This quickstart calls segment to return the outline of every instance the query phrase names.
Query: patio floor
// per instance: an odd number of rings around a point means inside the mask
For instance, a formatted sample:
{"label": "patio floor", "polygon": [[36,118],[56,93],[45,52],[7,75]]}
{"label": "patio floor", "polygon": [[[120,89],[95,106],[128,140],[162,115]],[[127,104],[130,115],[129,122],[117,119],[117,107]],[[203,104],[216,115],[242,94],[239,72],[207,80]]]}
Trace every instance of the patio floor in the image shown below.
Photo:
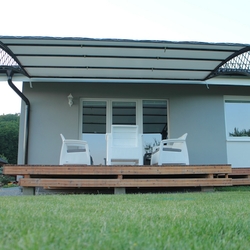
{"label": "patio floor", "polygon": [[[70,189],[74,188],[78,189],[95,188],[114,188],[114,193],[125,193],[126,188],[148,188],[199,187],[203,189],[211,188],[219,186],[232,186],[234,182],[232,178],[236,176],[232,171],[231,165],[175,165],[153,166],[120,166],[116,165],[110,166],[97,166],[75,165],[27,165],[4,165],[4,174],[24,177],[20,179],[20,184],[24,189],[29,188],[42,187],[46,189]],[[244,172],[244,182],[249,181],[250,173],[246,178],[246,172]]]}

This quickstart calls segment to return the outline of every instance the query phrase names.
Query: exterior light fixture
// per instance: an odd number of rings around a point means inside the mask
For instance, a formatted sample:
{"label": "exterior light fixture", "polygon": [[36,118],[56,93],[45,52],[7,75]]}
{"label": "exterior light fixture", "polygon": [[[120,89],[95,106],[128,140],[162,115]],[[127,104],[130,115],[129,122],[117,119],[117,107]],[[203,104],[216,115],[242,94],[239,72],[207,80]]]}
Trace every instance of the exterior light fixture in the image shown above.
{"label": "exterior light fixture", "polygon": [[74,102],[73,101],[73,97],[71,93],[70,93],[68,97],[68,103],[70,107],[72,106]]}

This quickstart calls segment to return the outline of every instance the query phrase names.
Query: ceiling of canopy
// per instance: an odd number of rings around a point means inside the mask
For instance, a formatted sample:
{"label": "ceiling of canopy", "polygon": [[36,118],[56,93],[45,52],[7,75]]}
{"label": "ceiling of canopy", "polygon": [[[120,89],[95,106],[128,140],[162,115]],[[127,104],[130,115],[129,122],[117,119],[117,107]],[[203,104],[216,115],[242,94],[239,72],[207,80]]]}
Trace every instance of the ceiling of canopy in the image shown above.
{"label": "ceiling of canopy", "polygon": [[37,81],[101,81],[105,82],[109,81],[140,82],[190,82],[203,81],[221,75],[231,75],[250,76],[250,57],[249,55],[250,45],[238,44],[216,43],[182,42],[160,41],[149,41],[106,39],[68,38],[44,37],[8,37],[0,36],[0,75],[4,75],[7,70],[14,72],[14,77],[24,80]]}

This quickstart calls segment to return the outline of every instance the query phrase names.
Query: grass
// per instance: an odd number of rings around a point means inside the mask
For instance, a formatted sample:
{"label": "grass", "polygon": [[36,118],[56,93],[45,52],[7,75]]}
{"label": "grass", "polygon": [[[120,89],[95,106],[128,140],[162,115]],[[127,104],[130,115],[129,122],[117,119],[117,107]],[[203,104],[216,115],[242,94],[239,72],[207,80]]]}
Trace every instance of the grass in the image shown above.
{"label": "grass", "polygon": [[226,186],[224,187],[216,187],[216,191],[250,191],[250,186]]}
{"label": "grass", "polygon": [[23,249],[27,250],[46,249],[130,249],[209,249],[249,249],[250,241],[250,195],[249,191],[236,190],[236,191],[205,193],[156,194],[112,195],[60,195],[36,196],[0,197],[0,245],[4,250],[13,249]]}

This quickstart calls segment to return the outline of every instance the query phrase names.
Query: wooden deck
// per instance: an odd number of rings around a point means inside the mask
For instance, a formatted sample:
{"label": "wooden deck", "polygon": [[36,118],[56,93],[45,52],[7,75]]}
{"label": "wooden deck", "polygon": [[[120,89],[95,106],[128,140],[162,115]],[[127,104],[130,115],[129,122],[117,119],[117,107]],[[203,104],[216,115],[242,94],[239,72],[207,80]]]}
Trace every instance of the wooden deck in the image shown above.
{"label": "wooden deck", "polygon": [[235,186],[246,185],[250,185],[250,168],[232,168],[232,173],[229,174],[229,177],[232,178],[232,185]]}
{"label": "wooden deck", "polygon": [[135,187],[136,188],[145,187],[149,188],[156,187],[199,187],[204,188],[220,186],[232,186],[232,179],[230,176],[232,173],[232,169],[230,165],[182,165],[148,166],[95,166],[65,165],[61,166],[25,165],[5,165],[4,168],[3,173],[9,175],[20,175],[24,177],[20,179],[20,186],[29,188],[40,187],[53,189],[60,188],[102,188],[106,187],[110,188],[114,188],[119,191],[125,192],[125,188]]}

